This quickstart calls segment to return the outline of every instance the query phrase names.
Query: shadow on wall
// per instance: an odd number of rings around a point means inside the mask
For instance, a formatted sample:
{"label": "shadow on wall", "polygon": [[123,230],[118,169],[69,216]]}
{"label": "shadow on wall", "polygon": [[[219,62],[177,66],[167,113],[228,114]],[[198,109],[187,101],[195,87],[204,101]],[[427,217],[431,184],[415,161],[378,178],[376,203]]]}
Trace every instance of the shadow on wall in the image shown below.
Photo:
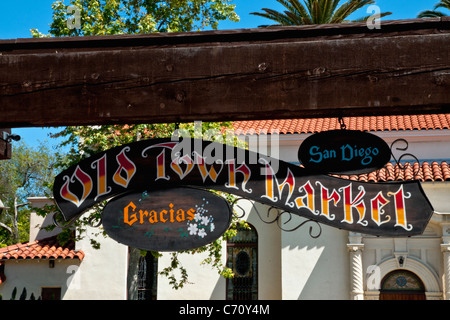
{"label": "shadow on wall", "polygon": [[212,300],[225,300],[226,298],[226,280],[222,277],[220,277],[216,283],[209,299]]}
{"label": "shadow on wall", "polygon": [[[349,299],[350,263],[347,248],[348,236],[348,232],[327,226],[321,224],[322,232],[318,238],[311,237],[309,233],[309,226],[305,225],[294,232],[283,232],[282,236],[283,260],[283,297],[287,299],[310,300],[344,300]],[[316,235],[313,230],[312,235]]]}

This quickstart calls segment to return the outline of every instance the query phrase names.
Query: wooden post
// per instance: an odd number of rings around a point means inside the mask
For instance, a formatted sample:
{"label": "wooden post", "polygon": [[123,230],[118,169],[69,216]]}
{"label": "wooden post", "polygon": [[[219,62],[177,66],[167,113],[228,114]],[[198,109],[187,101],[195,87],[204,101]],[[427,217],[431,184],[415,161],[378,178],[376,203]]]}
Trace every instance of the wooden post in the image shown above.
{"label": "wooden post", "polygon": [[0,128],[0,160],[6,160],[11,159],[11,152],[12,150],[11,143],[4,139],[4,133],[9,134],[11,134],[11,129],[9,128]]}

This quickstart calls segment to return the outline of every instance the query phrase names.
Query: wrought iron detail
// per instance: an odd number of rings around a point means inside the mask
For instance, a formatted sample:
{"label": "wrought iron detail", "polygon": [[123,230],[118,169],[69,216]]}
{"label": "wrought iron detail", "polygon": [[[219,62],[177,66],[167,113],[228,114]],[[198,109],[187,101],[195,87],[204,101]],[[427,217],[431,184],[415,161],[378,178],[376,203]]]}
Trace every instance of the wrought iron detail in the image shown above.
{"label": "wrought iron detail", "polygon": [[[395,150],[400,151],[405,151],[409,148],[409,144],[408,141],[402,138],[398,138],[400,139],[397,139],[392,142],[390,147],[391,151],[391,155],[395,163],[399,168],[403,170],[407,169],[407,167],[412,165],[411,164],[406,162],[404,166],[401,162],[406,157],[410,157],[414,159],[417,163],[421,163],[417,157],[410,153],[404,153],[397,159],[394,154],[393,149],[394,151],[394,145],[401,143],[405,144],[403,145],[405,146],[399,146],[395,147]],[[413,171],[414,176],[416,176],[419,174],[420,166]]]}
{"label": "wrought iron detail", "polygon": [[[78,219],[78,217],[76,217],[66,222],[61,223],[60,221],[64,221],[61,213],[60,212],[56,212],[52,217],[52,221],[55,226],[59,228],[64,229],[71,227]],[[101,216],[97,215],[93,215],[88,218],[88,222],[89,226],[93,228],[97,228],[101,226],[102,224],[102,220]]]}
{"label": "wrought iron detail", "polygon": [[91,216],[88,221],[90,226],[93,228],[97,228],[101,226],[102,224],[102,218],[98,216]]}
{"label": "wrought iron detail", "polygon": [[249,255],[246,251],[240,251],[236,256],[235,266],[237,273],[241,276],[245,276],[250,270],[250,259],[251,259]]}
{"label": "wrought iron detail", "polygon": [[[312,224],[309,228],[309,235],[315,239],[321,236],[322,231],[322,227],[316,220],[306,219],[294,213],[284,210],[278,208],[273,206],[269,207],[264,215],[260,211],[254,201],[246,198],[239,197],[234,200],[231,204],[232,209],[235,216],[242,219],[245,215],[245,208],[238,202],[247,201],[250,203],[251,207],[257,214],[261,221],[267,224],[272,224],[276,223],[279,228],[283,231],[287,232],[291,232],[295,231],[304,226],[308,224]],[[288,218],[282,218],[283,216]]]}
{"label": "wrought iron detail", "polygon": [[52,217],[52,221],[55,226],[62,229],[68,228],[72,226],[74,224],[78,217],[76,217],[64,223],[60,223],[60,221],[64,221],[64,220],[61,213],[60,212],[56,212]]}

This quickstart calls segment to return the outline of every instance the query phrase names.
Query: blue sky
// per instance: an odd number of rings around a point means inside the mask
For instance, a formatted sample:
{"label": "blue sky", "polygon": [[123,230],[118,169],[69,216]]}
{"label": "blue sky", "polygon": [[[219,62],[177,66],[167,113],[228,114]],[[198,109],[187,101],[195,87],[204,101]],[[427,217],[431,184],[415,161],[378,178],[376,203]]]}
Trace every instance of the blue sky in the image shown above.
{"label": "blue sky", "polygon": [[[26,38],[31,37],[29,29],[36,28],[43,33],[48,33],[49,25],[52,19],[52,11],[51,6],[54,0],[24,0],[18,1],[0,0],[1,7],[0,14],[0,39],[5,39]],[[249,12],[261,11],[261,8],[269,8],[277,10],[282,10],[282,6],[274,0],[233,0],[236,5],[236,11],[240,17],[241,21],[237,23],[228,22],[224,22],[219,25],[220,29],[254,28],[262,24],[271,24],[270,20],[250,15]],[[439,0],[379,0],[375,2],[380,8],[382,12],[392,12],[393,14],[387,18],[390,20],[415,18],[420,11],[432,9]],[[40,128],[13,129],[13,133],[19,134],[26,143],[33,146],[38,141],[47,141],[53,144],[57,142],[47,137],[49,130]],[[361,11],[360,16],[366,13]],[[55,129],[49,131],[55,132]]]}
{"label": "blue sky", "polygon": [[[52,16],[52,12],[51,5],[55,0],[24,0],[18,1],[0,0],[1,5],[0,16],[0,39],[26,38],[31,36],[29,30],[32,28],[37,28],[43,33],[47,33]],[[261,11],[261,8],[269,8],[279,10],[284,8],[274,0],[234,0],[236,7],[236,11],[242,20],[238,23],[223,23],[219,26],[224,29],[247,28],[256,27],[261,24],[265,24],[271,21],[265,19],[250,15],[249,12]],[[430,9],[440,0],[377,0],[376,3],[384,13],[388,11],[393,13],[388,19],[406,19],[415,18],[420,11]]]}

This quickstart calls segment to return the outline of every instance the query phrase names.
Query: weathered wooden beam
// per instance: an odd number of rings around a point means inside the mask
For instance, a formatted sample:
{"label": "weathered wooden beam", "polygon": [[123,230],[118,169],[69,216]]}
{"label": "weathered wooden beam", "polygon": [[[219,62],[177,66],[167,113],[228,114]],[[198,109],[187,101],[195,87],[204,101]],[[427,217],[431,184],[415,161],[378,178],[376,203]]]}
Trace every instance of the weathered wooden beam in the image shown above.
{"label": "weathered wooden beam", "polygon": [[402,114],[450,112],[450,20],[446,18],[427,19],[383,22],[380,29],[370,29],[364,24],[347,24],[160,34],[5,40],[0,40],[0,125],[5,127],[50,126],[171,122],[240,120],[385,114]]}

